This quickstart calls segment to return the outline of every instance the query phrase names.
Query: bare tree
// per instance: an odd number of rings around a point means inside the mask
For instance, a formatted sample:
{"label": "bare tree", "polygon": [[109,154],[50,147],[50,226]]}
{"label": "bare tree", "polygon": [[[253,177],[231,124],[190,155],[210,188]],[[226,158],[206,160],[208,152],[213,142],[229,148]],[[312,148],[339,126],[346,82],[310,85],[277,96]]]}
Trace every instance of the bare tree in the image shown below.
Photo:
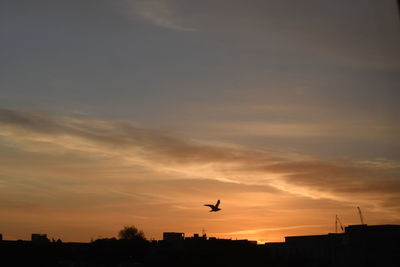
{"label": "bare tree", "polygon": [[124,228],[123,229],[119,231],[118,235],[119,239],[130,240],[146,240],[144,235],[143,231],[139,230],[134,226],[133,225],[131,226],[124,226]]}

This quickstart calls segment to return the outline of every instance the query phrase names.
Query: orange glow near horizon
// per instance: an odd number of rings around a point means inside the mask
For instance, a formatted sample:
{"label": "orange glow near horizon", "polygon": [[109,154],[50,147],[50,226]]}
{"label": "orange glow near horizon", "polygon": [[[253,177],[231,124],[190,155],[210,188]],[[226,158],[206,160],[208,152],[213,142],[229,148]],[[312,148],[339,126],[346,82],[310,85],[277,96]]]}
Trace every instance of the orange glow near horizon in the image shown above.
{"label": "orange glow near horizon", "polygon": [[[248,148],[242,146],[221,144],[204,144],[181,139],[160,132],[136,128],[130,124],[110,121],[95,121],[88,119],[51,118],[46,115],[7,110],[2,112],[16,120],[3,125],[0,137],[2,146],[0,171],[2,176],[0,183],[1,197],[1,228],[4,239],[29,239],[30,233],[47,233],[50,237],[59,238],[65,241],[86,241],[102,237],[114,237],[124,225],[136,225],[150,239],[161,239],[163,232],[183,232],[188,236],[205,230],[208,235],[220,238],[245,239],[267,242],[283,241],[285,236],[333,233],[335,214],[339,215],[344,224],[359,224],[356,206],[362,206],[368,224],[400,223],[400,216],[394,211],[399,207],[395,204],[387,205],[396,195],[397,180],[388,170],[393,170],[393,161],[388,169],[381,160],[371,167],[365,166],[360,167],[360,163],[329,162],[289,153]],[[221,211],[211,214],[203,204],[213,202],[221,198]],[[42,121],[40,129],[28,121],[32,118]],[[391,185],[382,187],[382,181]]]}

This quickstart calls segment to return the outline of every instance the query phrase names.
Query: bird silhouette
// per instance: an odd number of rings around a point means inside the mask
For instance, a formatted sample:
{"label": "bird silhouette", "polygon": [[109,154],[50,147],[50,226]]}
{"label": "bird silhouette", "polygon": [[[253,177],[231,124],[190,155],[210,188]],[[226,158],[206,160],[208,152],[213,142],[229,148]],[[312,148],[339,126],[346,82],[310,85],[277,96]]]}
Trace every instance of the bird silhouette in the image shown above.
{"label": "bird silhouette", "polygon": [[219,208],[220,201],[219,199],[215,205],[210,204],[206,204],[203,206],[207,206],[211,208],[210,212],[216,212],[222,209]]}

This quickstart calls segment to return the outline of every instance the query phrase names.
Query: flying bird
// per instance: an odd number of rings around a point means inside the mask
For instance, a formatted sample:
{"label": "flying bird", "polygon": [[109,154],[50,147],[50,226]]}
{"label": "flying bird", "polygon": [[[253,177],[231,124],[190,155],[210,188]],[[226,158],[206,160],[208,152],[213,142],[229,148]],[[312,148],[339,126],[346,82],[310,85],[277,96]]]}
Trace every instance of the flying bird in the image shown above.
{"label": "flying bird", "polygon": [[219,208],[220,201],[219,199],[215,205],[210,204],[206,204],[203,206],[207,206],[211,208],[210,212],[216,212],[222,209]]}

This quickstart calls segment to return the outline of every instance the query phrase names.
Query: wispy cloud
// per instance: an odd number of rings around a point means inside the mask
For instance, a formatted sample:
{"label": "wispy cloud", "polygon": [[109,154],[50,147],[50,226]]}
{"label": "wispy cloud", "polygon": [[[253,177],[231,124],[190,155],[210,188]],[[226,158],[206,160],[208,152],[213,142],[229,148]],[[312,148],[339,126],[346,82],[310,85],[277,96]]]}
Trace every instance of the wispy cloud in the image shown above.
{"label": "wispy cloud", "polygon": [[287,122],[283,123],[277,122],[255,121],[221,121],[219,122],[205,122],[202,126],[218,131],[223,131],[229,135],[246,136],[267,136],[290,137],[309,137],[313,138],[318,137],[329,137],[356,138],[366,140],[393,140],[394,144],[398,145],[398,136],[400,129],[397,125],[372,123],[359,123],[351,121],[341,122],[337,121],[333,121],[329,123],[323,122]]}
{"label": "wispy cloud", "polygon": [[69,150],[92,154],[98,157],[111,158],[126,165],[133,164],[160,171],[174,173],[192,178],[213,179],[228,182],[258,185],[272,185],[282,190],[286,188],[296,188],[292,191],[303,195],[318,197],[341,197],[353,194],[360,194],[367,198],[372,195],[384,194],[393,195],[400,187],[400,182],[396,176],[397,172],[396,163],[391,161],[389,173],[383,164],[379,169],[374,165],[369,166],[340,161],[326,161],[303,157],[294,158],[292,154],[265,149],[259,150],[233,145],[212,145],[188,139],[179,138],[167,133],[137,127],[128,122],[99,120],[80,117],[53,117],[46,114],[0,109],[1,137],[17,142],[23,142],[25,149],[32,147],[33,151],[38,150],[44,151],[43,143]]}
{"label": "wispy cloud", "polygon": [[[48,213],[55,212],[61,208],[66,212],[91,213],[95,216],[113,215],[116,221],[125,221],[127,208],[156,232],[166,231],[146,217],[159,221],[177,231],[202,229],[205,219],[212,232],[218,232],[225,236],[234,235],[265,236],[270,241],[272,231],[276,239],[282,235],[278,232],[297,233],[308,230],[292,228],[296,225],[308,225],[307,218],[316,212],[328,216],[336,209],[344,210],[349,206],[361,205],[368,208],[369,213],[383,214],[393,222],[399,219],[400,206],[397,197],[400,186],[398,163],[392,161],[388,164],[369,164],[365,161],[329,161],[266,149],[257,149],[240,146],[197,141],[176,136],[171,133],[141,128],[130,122],[94,119],[80,116],[53,116],[49,114],[0,108],[0,144],[2,148],[0,155],[0,187],[1,212],[12,210],[17,221],[33,205],[37,211]],[[200,219],[203,202],[223,198],[224,212],[216,217]],[[179,217],[189,228],[182,229],[170,218],[172,214]],[[229,220],[239,224],[223,228],[220,223]],[[322,216],[315,224],[326,224],[328,219]],[[22,203],[19,199],[29,199],[29,203]],[[79,209],[72,211],[78,201]],[[295,217],[289,224],[287,217]],[[117,222],[111,221],[105,227]],[[90,219],[87,215],[79,217]]]}
{"label": "wispy cloud", "polygon": [[122,0],[122,3],[135,14],[154,25],[168,29],[179,31],[194,31],[195,29],[188,27],[184,26],[179,18],[180,17],[176,10],[171,3],[171,1],[165,0]]}

